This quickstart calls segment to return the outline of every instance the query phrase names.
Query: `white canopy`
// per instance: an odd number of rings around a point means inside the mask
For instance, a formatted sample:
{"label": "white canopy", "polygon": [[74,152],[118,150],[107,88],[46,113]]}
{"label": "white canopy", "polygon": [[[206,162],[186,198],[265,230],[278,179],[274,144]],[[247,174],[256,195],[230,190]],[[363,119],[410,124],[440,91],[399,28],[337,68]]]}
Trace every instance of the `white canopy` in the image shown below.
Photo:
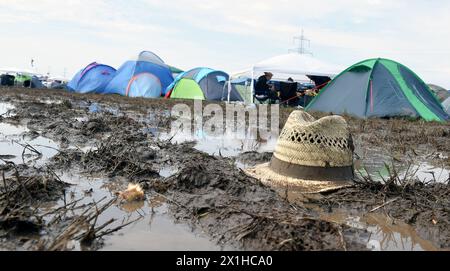
{"label": "white canopy", "polygon": [[232,77],[235,78],[242,77],[257,78],[265,72],[270,72],[274,74],[274,79],[281,80],[286,80],[290,77],[297,81],[309,80],[305,75],[322,76],[327,76],[333,78],[345,69],[345,68],[322,61],[308,55],[294,53],[290,53],[267,59],[253,65],[252,67],[242,71],[234,73]]}

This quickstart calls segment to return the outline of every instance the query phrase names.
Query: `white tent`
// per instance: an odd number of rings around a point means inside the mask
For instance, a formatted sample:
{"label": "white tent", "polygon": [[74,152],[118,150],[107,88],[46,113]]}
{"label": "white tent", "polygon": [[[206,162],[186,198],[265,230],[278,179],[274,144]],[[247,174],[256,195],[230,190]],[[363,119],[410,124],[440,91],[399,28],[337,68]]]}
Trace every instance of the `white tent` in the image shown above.
{"label": "white tent", "polygon": [[242,77],[257,78],[265,72],[270,72],[274,74],[274,79],[285,80],[290,77],[297,81],[309,80],[305,75],[324,76],[333,78],[346,68],[321,61],[309,55],[291,53],[270,58],[255,64],[250,68],[233,74],[234,78]]}
{"label": "white tent", "polygon": [[[258,78],[266,72],[270,72],[274,74],[273,80],[286,81],[289,77],[298,82],[311,81],[306,75],[315,76],[324,76],[332,78],[332,79],[345,69],[345,67],[328,63],[317,59],[312,56],[295,53],[290,53],[267,59],[255,64],[251,67],[245,70],[233,73],[231,77],[234,78],[245,77],[254,79]],[[251,89],[254,90],[253,79]]]}

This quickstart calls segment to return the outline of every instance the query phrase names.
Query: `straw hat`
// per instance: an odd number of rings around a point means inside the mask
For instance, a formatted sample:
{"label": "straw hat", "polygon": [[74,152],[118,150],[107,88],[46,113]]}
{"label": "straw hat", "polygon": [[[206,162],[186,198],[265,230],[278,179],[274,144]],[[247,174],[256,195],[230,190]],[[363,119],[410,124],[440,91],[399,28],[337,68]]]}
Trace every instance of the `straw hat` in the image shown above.
{"label": "straw hat", "polygon": [[330,116],[317,120],[306,112],[300,111],[294,111],[290,116],[278,140],[276,149],[270,163],[264,164],[245,170],[248,175],[260,180],[264,183],[276,187],[291,188],[304,193],[318,193],[329,192],[353,185],[354,170],[353,165],[353,143],[346,120],[339,116]]}

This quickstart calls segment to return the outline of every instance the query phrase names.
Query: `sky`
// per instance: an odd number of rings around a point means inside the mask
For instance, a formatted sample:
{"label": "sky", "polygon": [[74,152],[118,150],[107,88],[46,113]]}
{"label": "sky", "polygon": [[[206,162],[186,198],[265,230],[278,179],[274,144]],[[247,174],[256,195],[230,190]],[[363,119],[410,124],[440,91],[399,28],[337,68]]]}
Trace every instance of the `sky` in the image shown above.
{"label": "sky", "polygon": [[411,68],[427,82],[450,88],[450,1],[446,0],[338,0],[207,0],[62,0],[0,0],[0,67],[30,68],[31,59],[35,59],[35,68],[38,72],[70,77],[88,64],[94,61],[118,67],[127,60],[138,55],[141,50],[152,50],[167,63],[183,69],[205,66],[226,71],[230,73],[244,69],[261,60],[285,53],[294,46],[293,39],[303,29],[310,42],[310,50],[316,58],[339,65],[348,66],[365,59],[380,57],[393,59]]}

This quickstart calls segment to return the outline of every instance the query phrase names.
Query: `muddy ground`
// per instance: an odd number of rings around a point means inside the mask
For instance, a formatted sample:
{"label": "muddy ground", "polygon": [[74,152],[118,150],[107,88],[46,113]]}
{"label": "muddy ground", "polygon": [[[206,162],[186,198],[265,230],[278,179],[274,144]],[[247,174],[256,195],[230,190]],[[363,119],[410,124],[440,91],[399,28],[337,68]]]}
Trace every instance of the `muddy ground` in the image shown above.
{"label": "muddy ground", "polygon": [[[357,186],[326,195],[305,196],[293,191],[274,190],[245,175],[241,168],[270,160],[271,153],[257,150],[242,150],[226,157],[218,150],[214,155],[199,151],[196,142],[175,143],[171,138],[160,137],[160,133],[169,129],[172,120],[169,113],[172,106],[181,101],[137,99],[115,96],[81,95],[60,91],[0,88],[0,103],[12,105],[13,109],[0,114],[0,123],[28,129],[20,135],[27,140],[16,147],[23,149],[22,162],[5,150],[0,150],[0,231],[0,249],[55,250],[103,249],[109,237],[133,226],[134,220],[119,223],[110,217],[100,218],[111,207],[124,205],[114,195],[132,183],[140,183],[145,190],[147,200],[153,203],[155,198],[167,205],[167,213],[175,223],[187,225],[195,233],[200,233],[220,248],[242,250],[361,250],[374,249],[369,244],[373,234],[368,227],[351,224],[348,218],[378,214],[387,220],[383,225],[390,228],[400,225],[414,231],[414,237],[407,236],[409,242],[421,244],[418,249],[437,250],[450,248],[450,189],[448,171],[450,167],[450,124],[404,120],[359,120],[346,116],[355,139],[357,167],[361,173]],[[92,187],[74,196],[72,182],[61,177],[66,172],[85,178],[101,178],[111,192],[108,197],[91,200],[88,195],[96,192]],[[55,152],[47,158],[34,145],[25,143],[40,136],[56,143],[52,148]],[[424,164],[428,167],[439,168],[439,177],[436,170],[420,175],[414,174]],[[281,108],[280,128],[293,109]],[[136,218],[149,217],[154,209],[151,204],[151,212]],[[344,213],[343,219],[335,217],[336,212]],[[192,101],[184,102],[192,106]]]}

